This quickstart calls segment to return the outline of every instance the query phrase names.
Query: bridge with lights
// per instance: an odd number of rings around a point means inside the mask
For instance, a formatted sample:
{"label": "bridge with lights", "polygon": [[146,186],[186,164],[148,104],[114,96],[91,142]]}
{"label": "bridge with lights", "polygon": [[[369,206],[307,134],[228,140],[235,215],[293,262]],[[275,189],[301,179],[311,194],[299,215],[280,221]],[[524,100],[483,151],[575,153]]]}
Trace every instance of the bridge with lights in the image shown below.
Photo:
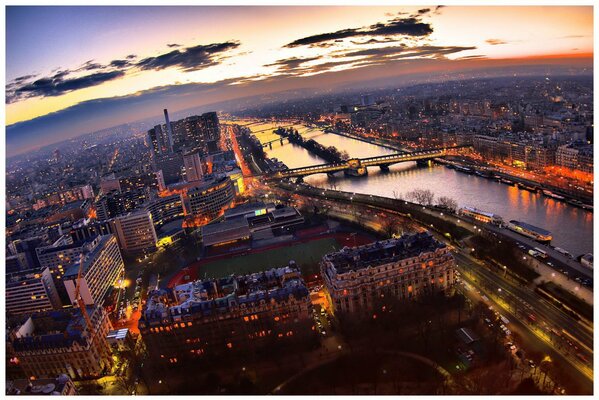
{"label": "bridge with lights", "polygon": [[401,153],[365,158],[354,158],[338,163],[329,163],[297,168],[282,170],[266,175],[271,179],[302,178],[313,174],[324,173],[331,175],[337,172],[343,171],[346,175],[353,176],[362,176],[367,175],[367,168],[377,166],[385,171],[389,171],[389,166],[398,163],[415,161],[419,163],[425,163],[430,160],[444,157],[448,154],[450,150],[470,146],[457,146],[448,148],[425,150],[416,151],[408,153]]}

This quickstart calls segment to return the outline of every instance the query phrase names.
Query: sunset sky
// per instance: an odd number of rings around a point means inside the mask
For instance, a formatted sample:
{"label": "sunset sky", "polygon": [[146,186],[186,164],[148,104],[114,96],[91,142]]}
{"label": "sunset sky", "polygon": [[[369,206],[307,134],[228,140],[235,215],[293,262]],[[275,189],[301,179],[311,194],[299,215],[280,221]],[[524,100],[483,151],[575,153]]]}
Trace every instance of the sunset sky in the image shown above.
{"label": "sunset sky", "polygon": [[509,7],[437,6],[385,7],[6,7],[6,120],[8,156],[83,133],[159,114],[164,106],[174,111],[244,96],[360,79],[367,80],[384,75],[480,68],[502,65],[571,63],[578,68],[592,68],[593,38],[593,7]]}

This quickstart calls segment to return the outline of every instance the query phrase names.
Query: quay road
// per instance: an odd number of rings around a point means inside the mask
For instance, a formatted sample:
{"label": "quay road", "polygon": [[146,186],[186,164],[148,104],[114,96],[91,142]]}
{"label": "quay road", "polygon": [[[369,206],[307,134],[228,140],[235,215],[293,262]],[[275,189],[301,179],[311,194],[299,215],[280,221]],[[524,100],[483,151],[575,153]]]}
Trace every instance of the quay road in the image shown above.
{"label": "quay road", "polygon": [[[459,270],[463,271],[463,276],[470,277],[473,286],[477,287],[496,299],[498,304],[507,312],[513,315],[540,340],[549,345],[588,379],[592,380],[593,374],[592,366],[593,352],[593,333],[592,328],[582,324],[539,297],[532,289],[515,284],[486,269],[483,264],[469,256],[463,251],[453,251]],[[579,339],[580,344],[570,346],[563,336],[562,329]],[[529,323],[528,314],[532,314],[539,323]],[[579,358],[578,353],[589,361],[589,365]]]}
{"label": "quay road", "polygon": [[[593,271],[585,267],[577,261],[558,252],[553,248],[535,241],[510,230],[472,220],[466,217],[453,215],[445,211],[402,200],[370,195],[318,188],[305,184],[296,184],[289,182],[280,182],[279,186],[300,193],[304,193],[309,195],[349,202],[376,206],[397,211],[405,215],[409,213],[425,213],[452,223],[473,232],[480,232],[484,229],[491,232],[516,241],[531,248],[537,247],[545,251],[549,257],[545,260],[552,263],[556,273],[568,272],[569,279],[580,277],[584,279],[593,279]],[[546,280],[552,280],[549,275]]]}
{"label": "quay road", "polygon": [[[503,298],[507,301],[501,304],[507,313],[514,313],[520,322],[539,340],[548,345],[579,372],[581,376],[592,382],[593,328],[574,319],[543,299],[534,292],[534,288],[524,286],[510,281],[486,268],[483,263],[473,258],[463,250],[453,250],[458,267],[466,276],[471,277],[474,286],[483,291],[488,291],[491,296]],[[333,196],[333,191],[324,191],[320,189],[310,190],[307,194],[305,189],[306,185],[291,185],[301,187],[296,193],[324,199],[323,203],[333,200],[330,204],[334,206],[341,199],[343,202],[376,209],[384,209],[388,212],[405,215],[392,208],[382,207],[375,203],[376,196],[360,196],[349,193],[340,198]],[[362,213],[361,220],[371,226],[377,226],[376,214]],[[526,320],[527,315],[522,319],[522,312],[533,314],[537,322],[533,324]],[[563,335],[562,329],[566,331],[578,342],[571,345]],[[442,236],[438,235],[440,239],[445,240]]]}

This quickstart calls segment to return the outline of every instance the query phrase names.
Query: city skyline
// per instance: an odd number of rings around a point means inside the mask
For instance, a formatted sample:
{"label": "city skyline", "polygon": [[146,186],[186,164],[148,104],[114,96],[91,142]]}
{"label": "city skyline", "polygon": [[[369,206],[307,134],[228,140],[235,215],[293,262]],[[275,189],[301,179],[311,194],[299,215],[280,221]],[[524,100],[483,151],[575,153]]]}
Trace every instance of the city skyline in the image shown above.
{"label": "city skyline", "polygon": [[590,6],[418,6],[243,6],[7,7],[6,51],[5,268],[5,395],[427,395],[592,395],[594,391],[594,8]]}
{"label": "city skyline", "polygon": [[[592,62],[592,7],[459,7],[386,7],[234,7],[224,8],[114,7],[7,7],[7,152],[9,156],[93,131],[156,115],[149,109],[167,106],[174,111],[240,98],[290,90],[357,85],[375,78],[427,76],[438,73],[468,76],[489,72],[501,75],[534,69],[551,73],[588,73]],[[159,22],[177,27],[164,33],[152,27]],[[70,18],[81,22],[63,28],[60,19]],[[503,24],[508,19],[521,28],[505,30]],[[212,30],[213,21],[226,25]],[[461,23],[464,19],[470,21],[466,30]]]}

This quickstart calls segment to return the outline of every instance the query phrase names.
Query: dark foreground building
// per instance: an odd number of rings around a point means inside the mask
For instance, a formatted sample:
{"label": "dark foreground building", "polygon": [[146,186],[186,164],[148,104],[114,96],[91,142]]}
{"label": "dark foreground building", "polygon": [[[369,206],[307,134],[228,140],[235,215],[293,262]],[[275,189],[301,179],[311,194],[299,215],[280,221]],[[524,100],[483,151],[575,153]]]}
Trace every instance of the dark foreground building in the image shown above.
{"label": "dark foreground building", "polygon": [[174,364],[184,360],[252,351],[279,343],[287,343],[291,345],[314,335],[309,292],[302,279],[298,268],[292,262],[290,266],[252,274],[211,280],[202,280],[177,286],[170,291],[160,290],[150,293],[139,323],[139,328],[147,349],[154,360]]}

